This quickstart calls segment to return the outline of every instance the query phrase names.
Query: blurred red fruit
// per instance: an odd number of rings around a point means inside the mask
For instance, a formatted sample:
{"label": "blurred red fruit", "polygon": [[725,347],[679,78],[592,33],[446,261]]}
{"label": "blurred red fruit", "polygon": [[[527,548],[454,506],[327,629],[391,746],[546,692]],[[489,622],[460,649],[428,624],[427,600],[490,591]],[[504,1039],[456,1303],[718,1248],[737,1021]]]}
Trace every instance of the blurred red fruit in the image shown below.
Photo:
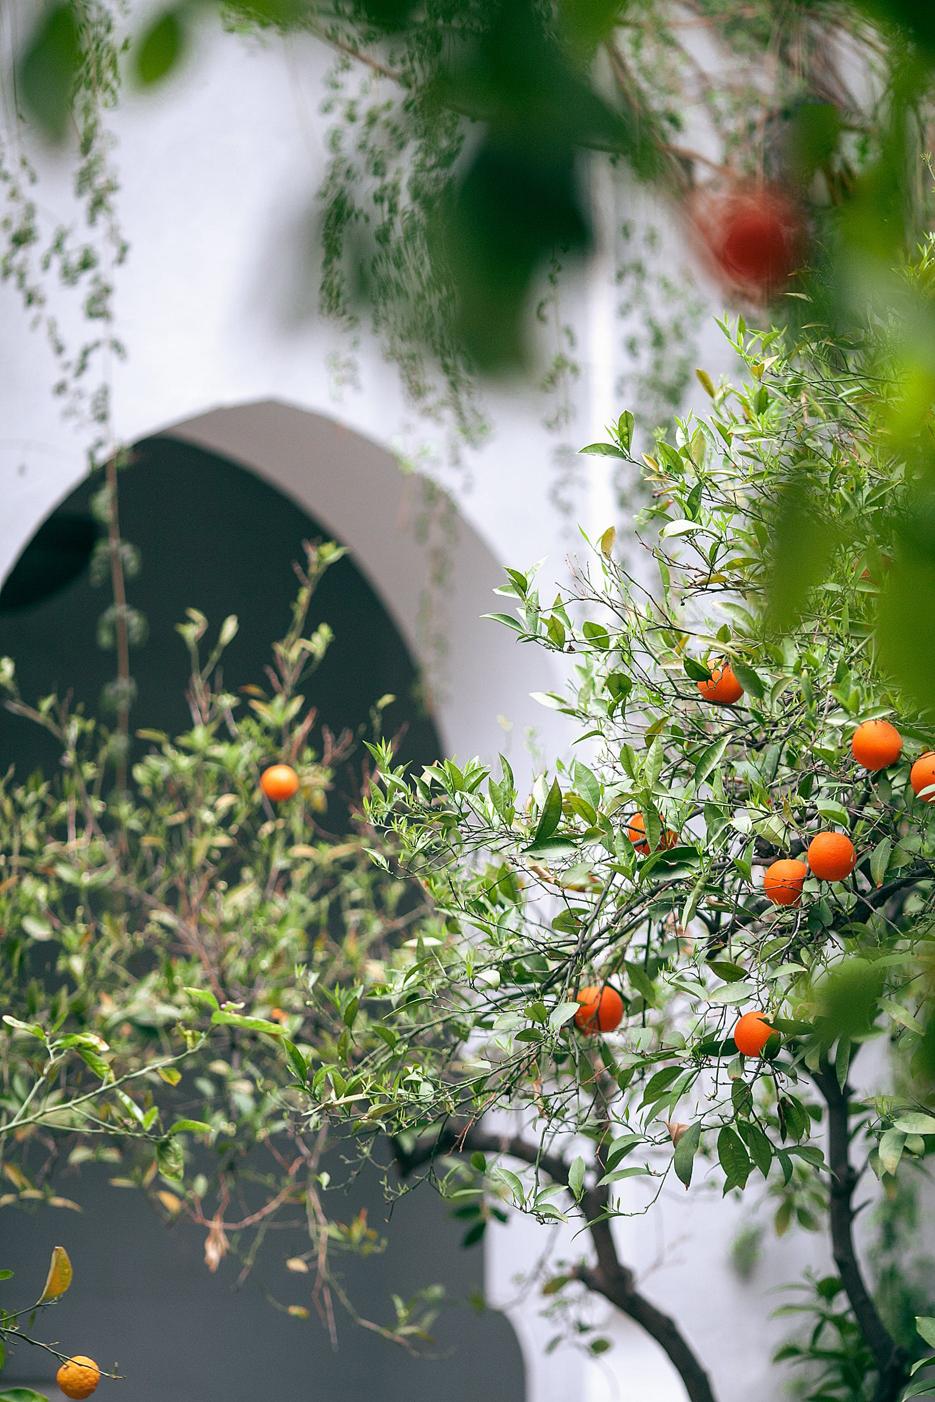
{"label": "blurred red fruit", "polygon": [[801,210],[787,195],[776,189],[761,188],[735,192],[718,203],[706,230],[706,240],[716,263],[723,274],[738,287],[751,293],[768,295],[778,290],[798,268],[804,255],[805,231]]}

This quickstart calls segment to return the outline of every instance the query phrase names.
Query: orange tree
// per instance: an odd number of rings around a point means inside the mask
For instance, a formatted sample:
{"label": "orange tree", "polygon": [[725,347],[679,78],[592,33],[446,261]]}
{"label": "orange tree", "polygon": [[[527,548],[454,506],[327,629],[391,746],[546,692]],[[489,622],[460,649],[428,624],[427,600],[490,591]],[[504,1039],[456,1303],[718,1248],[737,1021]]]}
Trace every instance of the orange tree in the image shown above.
{"label": "orange tree", "polygon": [[[191,725],[177,736],[141,728],[134,741],[126,788],[115,760],[127,756],[121,733],[55,696],[28,701],[19,694],[13,661],[0,662],[7,707],[55,737],[62,761],[53,774],[19,775],[13,766],[0,777],[0,1161],[5,1190],[0,1207],[75,1206],[59,1195],[59,1169],[96,1161],[107,1163],[124,1186],[137,1185],[167,1219],[190,1220],[204,1236],[206,1265],[212,1270],[240,1243],[247,1261],[275,1217],[309,1223],[319,1275],[315,1298],[330,1321],[330,1260],[337,1251],[372,1248],[377,1238],[364,1222],[326,1222],[320,1199],[328,1181],[325,1135],[307,1136],[297,1093],[281,1082],[282,1049],[301,1081],[310,1043],[327,1056],[343,1055],[342,1038],[315,1012],[325,988],[350,986],[386,948],[405,940],[426,914],[420,891],[373,864],[371,839],[338,815],[353,777],[349,753],[357,738],[321,731],[307,696],[309,679],[327,649],[330,630],[309,621],[317,579],[343,552],[325,544],[309,548],[288,632],[274,647],[265,683],[235,695],[223,685],[223,656],[238,627],[232,616],[215,632],[195,609],[178,628],[191,662],[186,685]],[[22,1339],[20,1314],[0,1312],[0,1343]],[[374,726],[391,699],[385,696],[374,708]]]}
{"label": "orange tree", "polygon": [[[652,500],[638,521],[639,562],[626,568],[611,529],[590,547],[553,603],[541,599],[533,574],[511,569],[500,592],[514,607],[494,616],[524,644],[545,648],[568,664],[567,686],[537,699],[569,718],[570,753],[520,793],[509,763],[444,760],[412,773],[385,743],[373,747],[379,773],[369,795],[369,817],[393,836],[403,868],[424,883],[442,922],[379,964],[354,990],[354,1017],[331,995],[352,1036],[339,1060],[315,1050],[310,1068],[311,1122],[339,1121],[366,1157],[390,1141],[403,1179],[429,1178],[451,1198],[473,1241],[510,1208],[586,1229],[583,1246],[543,1283],[553,1308],[585,1289],[604,1297],[652,1336],[677,1368],[691,1402],[712,1402],[715,1392],[689,1319],[672,1319],[641,1289],[635,1264],[620,1259],[613,1219],[647,1207],[668,1183],[735,1194],[766,1180],[778,1231],[795,1224],[827,1232],[837,1273],[815,1282],[813,1342],[785,1351],[804,1365],[809,1397],[883,1401],[934,1393],[923,1372],[910,1382],[914,1332],[905,1337],[878,1303],[852,1234],[858,1197],[884,1196],[914,1176],[935,1145],[935,1115],[925,1103],[935,1077],[933,896],[935,863],[935,720],[897,692],[879,660],[874,624],[885,603],[887,568],[911,525],[922,486],[888,429],[893,370],[885,326],[869,329],[863,344],[837,345],[814,327],[800,344],[738,325],[731,338],[748,371],[742,384],[706,385],[711,409],[635,452],[628,412],[587,452],[614,455],[644,475]],[[828,583],[811,589],[802,538],[828,543]],[[923,1338],[935,1338],[928,1302],[916,1301]],[[809,536],[800,505],[803,491],[820,530]]]}

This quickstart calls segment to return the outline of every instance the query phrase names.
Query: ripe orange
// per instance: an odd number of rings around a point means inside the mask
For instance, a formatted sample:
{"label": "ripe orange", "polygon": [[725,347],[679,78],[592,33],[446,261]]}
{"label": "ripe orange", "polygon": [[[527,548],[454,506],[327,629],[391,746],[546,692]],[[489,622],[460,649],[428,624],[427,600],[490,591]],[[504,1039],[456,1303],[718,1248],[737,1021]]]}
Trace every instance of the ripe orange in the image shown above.
{"label": "ripe orange", "polygon": [[[931,751],[925,753],[916,760],[912,766],[910,773],[910,782],[915,794],[919,796],[923,789],[935,784],[935,752]],[[935,798],[935,792],[922,795],[922,802],[932,802]]]}
{"label": "ripe orange", "polygon": [[[644,816],[637,811],[629,821],[626,829],[628,837],[637,852],[643,855],[649,855],[651,849],[646,836],[646,825]],[[665,829],[662,833],[656,850],[667,850],[675,846],[678,842],[678,834],[670,829]]]}
{"label": "ripe orange", "polygon": [[763,1012],[758,1010],[743,1014],[739,1019],[733,1031],[733,1039],[739,1052],[745,1056],[754,1056],[761,1055],[766,1044],[775,1031],[768,1023]]}
{"label": "ripe orange", "polygon": [[714,227],[709,236],[711,251],[722,271],[736,284],[749,290],[769,294],[786,281],[795,270],[804,253],[804,228],[802,216],[798,208],[784,191],[775,188],[739,189],[729,195],[717,210]]}
{"label": "ripe orange", "polygon": [[271,801],[278,802],[291,798],[299,789],[299,779],[294,769],[290,765],[279,763],[271,766],[264,770],[260,780],[260,785],[263,792]]}
{"label": "ripe orange", "polygon": [[696,682],[698,690],[704,700],[721,705],[731,705],[737,702],[743,694],[743,688],[729,663],[725,662],[720,666],[712,668],[710,679]]}
{"label": "ripe orange", "polygon": [[77,1355],[64,1362],[57,1371],[56,1380],[61,1391],[70,1399],[85,1399],[91,1396],[99,1384],[101,1374],[97,1364],[87,1356]]}
{"label": "ripe orange", "polygon": [[801,897],[804,881],[807,875],[807,867],[804,862],[794,859],[781,859],[773,863],[766,869],[763,879],[763,892],[772,903],[786,906],[797,905]]}
{"label": "ripe orange", "polygon": [[865,722],[858,726],[852,738],[851,746],[852,754],[857,763],[869,771],[874,772],[887,768],[899,759],[902,749],[902,738],[898,730],[887,720],[878,719]]}
{"label": "ripe orange", "polygon": [[809,845],[807,853],[808,865],[815,876],[826,881],[841,881],[851,874],[856,864],[857,858],[856,851],[852,842],[845,834],[830,831],[816,835]]}
{"label": "ripe orange", "polygon": [[622,1020],[624,1009],[623,999],[615,989],[605,986],[587,986],[576,993],[575,1000],[581,1005],[573,1018],[577,1029],[591,1034],[611,1032],[616,1029]]}

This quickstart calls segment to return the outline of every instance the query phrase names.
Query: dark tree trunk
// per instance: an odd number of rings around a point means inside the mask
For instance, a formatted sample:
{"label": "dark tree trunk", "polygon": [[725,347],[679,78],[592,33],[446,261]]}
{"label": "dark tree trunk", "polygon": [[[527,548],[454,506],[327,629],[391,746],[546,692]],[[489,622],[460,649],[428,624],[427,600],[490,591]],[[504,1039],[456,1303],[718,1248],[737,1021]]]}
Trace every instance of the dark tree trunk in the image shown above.
{"label": "dark tree trunk", "polygon": [[825,1063],[813,1077],[828,1107],[828,1155],[831,1178],[829,1210],[832,1253],[843,1287],[860,1330],[873,1355],[878,1373],[874,1402],[897,1402],[908,1377],[908,1360],[886,1328],[863,1277],[853,1236],[854,1209],[852,1200],[858,1177],[850,1161],[850,1086],[840,1085],[835,1071]]}

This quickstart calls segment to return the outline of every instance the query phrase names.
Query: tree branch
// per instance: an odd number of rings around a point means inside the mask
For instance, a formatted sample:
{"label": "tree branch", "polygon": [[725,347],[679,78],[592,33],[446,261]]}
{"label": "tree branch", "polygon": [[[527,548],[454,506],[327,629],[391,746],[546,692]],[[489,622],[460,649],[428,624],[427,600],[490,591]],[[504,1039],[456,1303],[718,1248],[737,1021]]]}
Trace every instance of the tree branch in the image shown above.
{"label": "tree branch", "polygon": [[[589,1289],[603,1297],[647,1332],[667,1355],[681,1378],[690,1402],[716,1402],[715,1395],[702,1364],[672,1318],[657,1308],[637,1289],[634,1272],[620,1262],[608,1215],[608,1190],[595,1187],[585,1191],[581,1202],[596,1256],[596,1265],[581,1268],[576,1277]],[[436,1136],[425,1139],[408,1152],[395,1140],[393,1148],[402,1177],[445,1155],[478,1152],[502,1154],[539,1169],[553,1181],[568,1187],[569,1166],[561,1156],[543,1151],[540,1146],[515,1135],[499,1135],[470,1124],[459,1126],[444,1126]],[[604,1169],[599,1157],[596,1166],[601,1176]]]}
{"label": "tree branch", "polygon": [[863,1277],[853,1237],[854,1210],[852,1199],[858,1176],[849,1158],[850,1138],[849,1123],[851,1090],[847,1083],[842,1087],[833,1069],[825,1061],[812,1077],[827,1105],[829,1158],[831,1173],[829,1212],[833,1255],[844,1289],[858,1325],[873,1355],[879,1375],[873,1402],[896,1402],[908,1375],[905,1355],[888,1332]]}

